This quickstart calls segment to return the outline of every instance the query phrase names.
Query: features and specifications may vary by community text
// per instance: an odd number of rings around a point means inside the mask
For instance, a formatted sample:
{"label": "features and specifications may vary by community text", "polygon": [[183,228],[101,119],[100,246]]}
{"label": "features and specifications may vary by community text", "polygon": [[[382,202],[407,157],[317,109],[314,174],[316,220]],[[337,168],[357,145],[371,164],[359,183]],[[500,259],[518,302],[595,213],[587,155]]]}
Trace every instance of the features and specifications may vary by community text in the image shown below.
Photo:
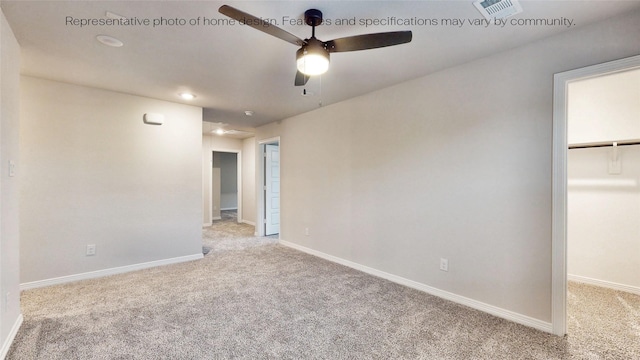
{"label": "features and specifications may vary by community text", "polygon": [[[448,27],[459,28],[470,27],[485,28],[524,27],[528,26],[535,27],[545,26],[570,28],[576,25],[574,19],[565,17],[547,18],[513,18],[488,20],[483,18],[442,18],[400,17],[390,16],[379,18],[349,18],[323,19],[323,26],[350,26],[373,27],[399,27],[403,26],[438,27]],[[249,18],[238,20],[226,18],[200,16],[191,18],[165,17],[144,18],[140,17],[118,18],[81,18],[70,16],[65,16],[65,25],[78,28],[89,27],[147,27],[151,28],[166,27],[180,27],[195,26],[208,27],[246,25],[256,27],[283,26],[306,26],[304,20],[296,17],[284,16],[280,18]]]}

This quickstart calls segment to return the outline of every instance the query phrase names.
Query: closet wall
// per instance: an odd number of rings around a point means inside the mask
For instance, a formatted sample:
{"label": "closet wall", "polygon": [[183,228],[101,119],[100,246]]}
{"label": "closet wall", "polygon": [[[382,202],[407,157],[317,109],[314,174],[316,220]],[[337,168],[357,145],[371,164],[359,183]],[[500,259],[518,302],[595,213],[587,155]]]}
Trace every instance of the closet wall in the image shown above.
{"label": "closet wall", "polygon": [[[575,280],[618,289],[640,294],[640,214],[640,145],[622,146],[591,147],[579,149],[570,149],[568,157],[568,268],[569,280]],[[640,69],[574,82],[569,85],[569,144],[589,144],[630,140],[640,140]]]}

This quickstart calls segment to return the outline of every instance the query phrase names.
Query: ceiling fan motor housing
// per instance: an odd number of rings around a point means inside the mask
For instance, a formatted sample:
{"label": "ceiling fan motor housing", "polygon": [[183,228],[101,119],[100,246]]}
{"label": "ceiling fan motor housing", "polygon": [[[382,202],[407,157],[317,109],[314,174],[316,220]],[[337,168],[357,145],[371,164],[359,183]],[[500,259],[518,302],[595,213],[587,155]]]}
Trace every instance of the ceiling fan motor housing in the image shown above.
{"label": "ceiling fan motor housing", "polygon": [[329,52],[323,42],[319,40],[314,37],[306,40],[306,44],[301,47],[297,52],[297,57],[308,54],[326,54],[326,57],[329,58]]}

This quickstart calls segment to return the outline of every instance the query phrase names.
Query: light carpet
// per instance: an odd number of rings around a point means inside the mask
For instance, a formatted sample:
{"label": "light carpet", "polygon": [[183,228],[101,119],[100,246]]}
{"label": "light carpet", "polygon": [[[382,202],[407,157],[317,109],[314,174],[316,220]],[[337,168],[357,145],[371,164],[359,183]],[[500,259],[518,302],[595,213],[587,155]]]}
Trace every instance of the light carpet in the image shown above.
{"label": "light carpet", "polygon": [[640,300],[638,296],[576,284],[570,286],[570,336],[561,338],[538,331],[333,263],[276,244],[274,238],[253,238],[250,225],[220,223],[204,230],[204,245],[212,250],[201,260],[23,292],[22,303],[25,320],[7,357],[12,360],[23,359],[640,359]]}

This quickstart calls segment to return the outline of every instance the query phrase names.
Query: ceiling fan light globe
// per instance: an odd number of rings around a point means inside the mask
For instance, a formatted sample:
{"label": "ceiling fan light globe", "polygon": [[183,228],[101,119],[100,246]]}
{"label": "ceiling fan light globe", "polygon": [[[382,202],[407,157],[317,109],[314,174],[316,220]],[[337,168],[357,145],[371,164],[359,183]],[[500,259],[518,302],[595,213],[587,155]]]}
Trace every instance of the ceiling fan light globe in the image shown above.
{"label": "ceiling fan light globe", "polygon": [[304,74],[310,76],[319,75],[324,73],[328,70],[329,66],[329,59],[321,54],[307,54],[297,59],[297,69]]}

